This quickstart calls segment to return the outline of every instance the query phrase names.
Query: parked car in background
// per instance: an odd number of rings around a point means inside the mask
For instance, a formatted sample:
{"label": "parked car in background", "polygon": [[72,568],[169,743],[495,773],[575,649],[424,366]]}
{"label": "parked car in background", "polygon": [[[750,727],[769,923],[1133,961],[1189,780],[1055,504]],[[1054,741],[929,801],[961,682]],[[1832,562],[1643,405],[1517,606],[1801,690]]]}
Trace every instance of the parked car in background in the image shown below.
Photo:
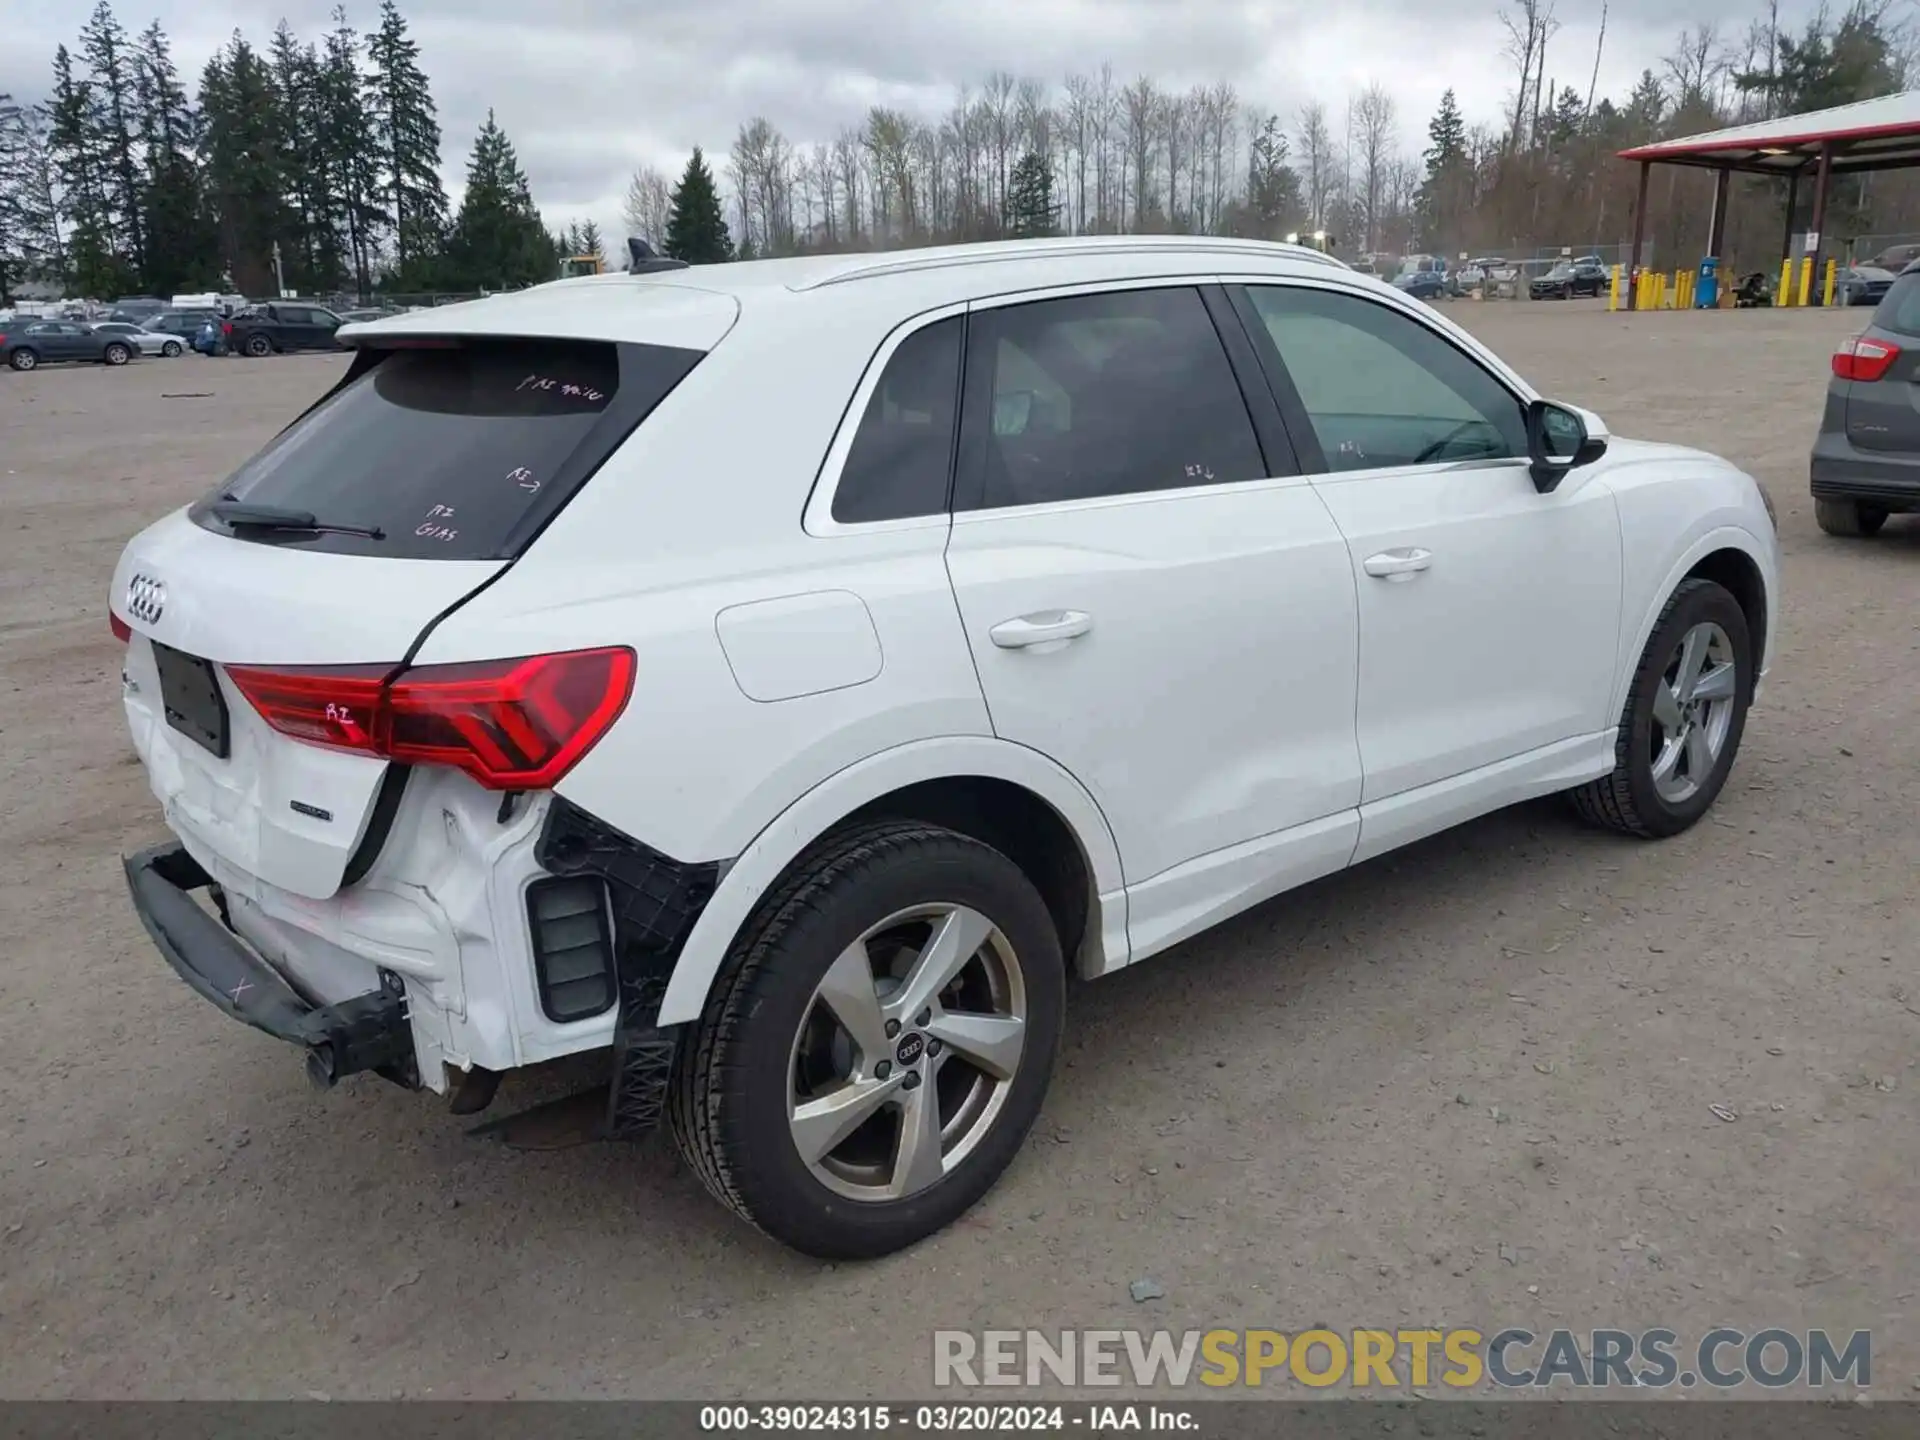
{"label": "parked car in background", "polygon": [[273,353],[338,349],[335,333],[345,322],[331,310],[308,304],[275,301],[245,309],[220,323],[228,351],[257,358]]}
{"label": "parked car in background", "polygon": [[167,311],[147,322],[145,329],[173,335],[188,343],[206,322],[217,320],[217,312],[210,310],[192,310],[177,309]]}
{"label": "parked car in background", "polygon": [[207,356],[215,356],[227,353],[224,330],[224,317],[212,316],[201,322],[190,341],[191,347],[196,353]]}
{"label": "parked car in background", "polygon": [[339,316],[342,324],[363,323],[387,318],[405,312],[395,307],[373,307],[346,311]]}
{"label": "parked car in background", "polygon": [[1451,293],[1447,273],[1443,268],[1415,265],[1401,270],[1391,282],[1395,287],[1416,298],[1429,301],[1438,298],[1443,298]]}
{"label": "parked car in background", "polygon": [[1609,271],[1594,257],[1582,257],[1576,260],[1562,261],[1528,283],[1529,296],[1534,299],[1570,299],[1580,296],[1597,296],[1607,288],[1610,280]]}
{"label": "parked car in background", "polygon": [[182,354],[186,345],[179,336],[145,329],[135,324],[116,321],[98,322],[92,327],[96,334],[120,336],[135,346],[138,353],[144,356],[161,356],[169,358]]}
{"label": "parked car in background", "polygon": [[1831,536],[1862,537],[1877,534],[1891,514],[1920,511],[1920,411],[1913,402],[1920,376],[1920,260],[1907,266],[1882,296],[1864,332],[1842,341],[1833,354],[1826,404],[1810,461],[1810,486],[1818,525]]}
{"label": "parked car in background", "polygon": [[110,303],[106,319],[118,323],[130,323],[141,325],[169,309],[168,302],[159,298],[149,297],[124,297]]}
{"label": "parked car in background", "polygon": [[[713,1196],[787,1245],[831,1259],[896,1252],[961,1216],[1021,1152],[1059,1058],[1069,980],[1128,969],[1272,897],[1502,807],[1560,792],[1588,823],[1652,840],[1699,823],[1724,785],[1778,633],[1778,543],[1762,489],[1735,465],[1696,449],[1611,436],[1599,416],[1549,399],[1438,309],[1299,246],[1131,235],[769,260],[649,278],[582,278],[353,327],[354,377],[293,420],[261,453],[126,544],[107,595],[123,652],[125,720],[173,837],[124,861],[131,899],[167,965],[223,1012],[291,1043],[320,1084],[365,1071],[477,1111],[512,1068],[600,1051],[611,1136],[664,1124]],[[184,1118],[223,1102],[235,1067],[216,1063],[179,1087]]]}
{"label": "parked car in background", "polygon": [[134,341],[122,335],[98,333],[95,328],[82,322],[67,320],[36,320],[23,324],[12,321],[0,336],[0,359],[17,371],[33,370],[42,364],[77,361],[102,363],[112,366],[123,366],[138,352]]}
{"label": "parked car in background", "polygon": [[1894,272],[1870,266],[1849,266],[1837,270],[1834,299],[1836,304],[1844,306],[1877,305],[1894,283],[1896,276]]}
{"label": "parked car in background", "polygon": [[1909,265],[1920,259],[1920,243],[1904,243],[1887,247],[1862,263],[1869,268],[1886,270],[1897,276]]}

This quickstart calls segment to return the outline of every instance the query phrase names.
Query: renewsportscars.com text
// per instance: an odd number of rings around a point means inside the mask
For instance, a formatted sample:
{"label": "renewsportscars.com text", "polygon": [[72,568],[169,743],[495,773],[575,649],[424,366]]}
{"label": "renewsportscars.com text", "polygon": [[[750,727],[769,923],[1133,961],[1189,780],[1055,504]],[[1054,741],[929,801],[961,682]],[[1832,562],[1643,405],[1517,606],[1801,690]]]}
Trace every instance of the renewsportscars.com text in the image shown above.
{"label": "renewsportscars.com text", "polygon": [[1472,1329],[1237,1330],[936,1331],[932,1337],[935,1386],[1130,1386],[1141,1388],[1303,1386],[1382,1390],[1440,1385],[1466,1390],[1486,1383],[1505,1389],[1548,1387],[1729,1390],[1752,1385],[1771,1389],[1871,1383],[1871,1332],[1856,1331],[1839,1339],[1822,1330],[1716,1328],[1689,1342],[1670,1329],[1538,1332],[1512,1326],[1489,1332]]}

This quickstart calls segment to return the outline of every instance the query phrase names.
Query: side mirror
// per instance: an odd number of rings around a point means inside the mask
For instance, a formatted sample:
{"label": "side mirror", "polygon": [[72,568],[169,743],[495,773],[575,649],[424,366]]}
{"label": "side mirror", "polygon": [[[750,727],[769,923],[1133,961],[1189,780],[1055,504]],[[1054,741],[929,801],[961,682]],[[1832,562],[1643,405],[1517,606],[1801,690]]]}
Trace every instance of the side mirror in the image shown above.
{"label": "side mirror", "polygon": [[1598,416],[1578,408],[1544,400],[1535,400],[1527,407],[1526,426],[1531,474],[1538,493],[1552,493],[1569,471],[1596,461],[1607,451],[1608,434]]}

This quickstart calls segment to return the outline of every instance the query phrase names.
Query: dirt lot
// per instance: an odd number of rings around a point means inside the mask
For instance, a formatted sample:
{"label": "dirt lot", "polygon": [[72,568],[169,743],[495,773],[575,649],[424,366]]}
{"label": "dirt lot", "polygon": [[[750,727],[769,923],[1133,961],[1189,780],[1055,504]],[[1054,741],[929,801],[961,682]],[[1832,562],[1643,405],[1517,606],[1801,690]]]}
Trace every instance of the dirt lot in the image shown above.
{"label": "dirt lot", "polygon": [[[0,377],[0,806],[15,837],[0,896],[9,948],[0,976],[0,1390],[13,1396],[913,1396],[931,1387],[931,1330],[941,1326],[1667,1326],[1692,1339],[1714,1325],[1874,1331],[1874,1390],[1885,1399],[1919,1385],[1920,965],[1909,898],[1920,868],[1920,523],[1898,520],[1874,543],[1829,541],[1812,522],[1804,468],[1832,345],[1853,317],[1821,313],[1610,316],[1588,306],[1460,306],[1459,313],[1548,391],[1599,410],[1618,432],[1693,442],[1726,453],[1761,476],[1780,506],[1788,594],[1775,676],[1711,823],[1658,846],[1583,831],[1551,803],[1503,814],[1259,909],[1195,944],[1074,995],[1065,1062],[1034,1140],[1002,1186],[963,1224],[907,1255],[869,1266],[819,1266],[784,1253],[727,1218],[660,1144],[528,1152],[476,1137],[439,1105],[369,1078],[317,1095],[292,1052],[219,1016],[165,969],[126,904],[117,856],[163,835],[122,727],[104,591],[124,538],[232,467],[337,373],[333,358],[161,361]],[[1136,1306],[1128,1282],[1151,1275],[1166,1298]]]}

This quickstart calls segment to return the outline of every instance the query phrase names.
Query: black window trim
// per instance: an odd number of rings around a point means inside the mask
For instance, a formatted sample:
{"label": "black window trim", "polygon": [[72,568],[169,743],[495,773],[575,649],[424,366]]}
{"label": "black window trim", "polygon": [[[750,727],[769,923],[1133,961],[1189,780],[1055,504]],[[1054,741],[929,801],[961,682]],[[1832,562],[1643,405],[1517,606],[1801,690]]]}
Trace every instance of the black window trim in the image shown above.
{"label": "black window trim", "polygon": [[[950,527],[954,504],[954,489],[962,418],[960,404],[964,392],[969,321],[973,306],[967,301],[946,303],[903,319],[881,338],[846,402],[802,507],[801,524],[806,535],[823,538],[840,534]],[[847,461],[871,400],[896,352],[913,336],[955,317],[961,323],[961,364],[957,367],[954,438],[949,450],[944,508],[934,513],[878,520],[843,521],[833,517],[833,505]]]}
{"label": "black window trim", "polygon": [[969,314],[1073,298],[1147,290],[1196,290],[1233,374],[1267,474],[1208,486],[1172,486],[1064,501],[987,508],[982,505],[985,468],[982,411],[976,400],[970,411],[966,399],[978,396],[989,382],[986,351],[969,343],[963,355],[957,453],[950,493],[951,517],[985,519],[1014,514],[1160,500],[1202,490],[1234,488],[1304,478],[1305,469],[1268,391],[1247,368],[1258,364],[1242,327],[1229,323],[1227,294],[1216,276],[1209,274],[1174,274],[1085,281],[979,298],[970,303]]}
{"label": "black window trim", "polygon": [[[1337,473],[1329,466],[1297,387],[1249,293],[1254,286],[1317,290],[1342,295],[1389,311],[1425,329],[1507,391],[1523,416],[1532,398],[1509,377],[1406,306],[1396,304],[1353,287],[1316,283],[1319,277],[1276,276],[1234,279],[1226,284],[1228,298],[1259,361],[1301,463],[1302,472],[1309,475],[1367,475],[1372,469]],[[1526,455],[1491,460],[1439,461],[1420,466],[1380,466],[1378,470],[1441,470],[1463,464],[1515,466],[1527,463]]]}

